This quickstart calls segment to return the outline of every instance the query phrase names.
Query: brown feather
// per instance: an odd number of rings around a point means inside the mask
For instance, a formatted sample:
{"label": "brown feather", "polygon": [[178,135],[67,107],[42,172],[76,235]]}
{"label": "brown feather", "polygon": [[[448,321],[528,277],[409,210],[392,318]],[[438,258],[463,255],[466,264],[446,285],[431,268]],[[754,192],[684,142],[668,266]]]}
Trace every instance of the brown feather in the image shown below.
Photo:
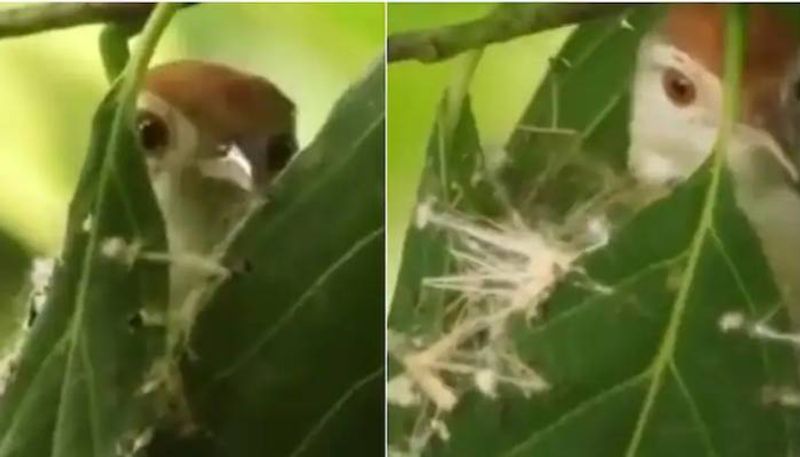
{"label": "brown feather", "polygon": [[294,131],[294,105],[278,88],[264,78],[243,73],[223,65],[191,60],[182,60],[161,65],[150,70],[145,81],[145,88],[178,109],[200,129],[221,140],[267,134],[272,135]]}
{"label": "brown feather", "polygon": [[[747,8],[747,31],[745,39],[746,47],[742,78],[744,96],[742,106],[743,119],[757,127],[764,127],[763,113],[775,112],[779,101],[779,90],[784,77],[797,57],[798,47],[798,37],[794,29],[781,18],[770,6],[752,5]],[[679,4],[670,7],[659,31],[677,48],[688,54],[720,78],[724,59],[724,4]]]}

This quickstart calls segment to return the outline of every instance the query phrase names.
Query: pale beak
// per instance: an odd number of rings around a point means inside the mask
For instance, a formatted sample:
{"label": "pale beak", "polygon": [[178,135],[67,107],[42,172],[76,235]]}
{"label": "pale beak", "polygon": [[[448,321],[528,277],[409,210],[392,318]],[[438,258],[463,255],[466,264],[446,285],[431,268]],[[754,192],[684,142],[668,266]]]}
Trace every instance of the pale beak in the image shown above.
{"label": "pale beak", "polygon": [[749,135],[753,138],[758,138],[756,143],[772,156],[786,173],[792,183],[797,183],[800,178],[796,164],[793,158],[797,156],[797,150],[798,145],[796,120],[786,103],[786,94],[777,95],[774,89],[775,82],[770,80],[760,86],[753,89],[749,97],[745,98],[745,115],[748,119],[748,123],[764,135]]}
{"label": "pale beak", "polygon": [[800,180],[800,175],[796,166],[787,156],[782,145],[778,142],[775,134],[768,130],[763,130],[740,124],[737,127],[737,133],[747,139],[747,142],[751,145],[770,155],[785,172],[791,182],[796,183]]}
{"label": "pale beak", "polygon": [[208,159],[200,159],[198,166],[200,173],[207,177],[227,181],[248,192],[253,190],[254,186],[254,178],[251,164],[239,147],[234,143],[230,143],[225,149],[225,154],[223,157]]}

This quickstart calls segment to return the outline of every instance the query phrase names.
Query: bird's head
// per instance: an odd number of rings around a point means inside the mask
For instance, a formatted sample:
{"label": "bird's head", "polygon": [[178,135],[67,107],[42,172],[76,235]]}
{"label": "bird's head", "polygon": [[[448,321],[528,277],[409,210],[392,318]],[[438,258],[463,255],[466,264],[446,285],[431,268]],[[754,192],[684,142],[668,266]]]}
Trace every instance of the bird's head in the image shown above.
{"label": "bird's head", "polygon": [[165,173],[178,176],[185,173],[194,174],[207,179],[227,182],[245,191],[254,191],[261,188],[284,167],[297,148],[295,137],[294,105],[281,91],[264,78],[243,73],[222,65],[197,61],[185,60],[166,64],[151,69],[146,77],[143,90],[138,99],[136,128],[141,149],[145,152],[149,171],[153,180]]}
{"label": "bird's head", "polygon": [[[662,185],[682,181],[696,170],[711,153],[718,131],[722,114],[722,78],[724,59],[724,6],[711,4],[684,4],[670,6],[663,21],[644,37],[639,49],[632,96],[631,143],[628,157],[630,170],[639,181],[649,184]],[[750,6],[748,11],[744,61],[740,99],[740,116],[736,125],[729,160],[732,170],[743,180],[774,179],[778,176],[796,179],[796,169],[800,156],[800,43],[794,31],[768,6]]]}

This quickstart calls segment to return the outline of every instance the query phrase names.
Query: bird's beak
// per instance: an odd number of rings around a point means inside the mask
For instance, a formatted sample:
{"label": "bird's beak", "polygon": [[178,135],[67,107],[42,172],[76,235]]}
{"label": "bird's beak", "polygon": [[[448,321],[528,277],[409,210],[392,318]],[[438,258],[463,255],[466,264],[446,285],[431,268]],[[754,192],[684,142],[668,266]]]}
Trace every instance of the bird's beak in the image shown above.
{"label": "bird's beak", "polygon": [[215,158],[205,159],[201,159],[198,165],[199,172],[207,177],[221,180],[229,182],[246,191],[252,191],[254,187],[254,180],[252,167],[249,161],[238,145],[232,143],[226,147],[224,156]]}
{"label": "bird's beak", "polygon": [[798,169],[798,164],[791,158],[797,156],[800,151],[796,151],[798,147],[796,127],[794,121],[782,104],[779,97],[773,91],[765,90],[760,94],[755,90],[755,96],[746,101],[745,116],[749,124],[763,132],[758,144],[771,155],[785,172],[789,179],[794,183],[800,182],[800,173]]}
{"label": "bird's beak", "polygon": [[747,143],[753,147],[752,151],[762,151],[770,155],[777,163],[791,182],[796,184],[800,179],[800,174],[795,164],[789,158],[786,153],[783,145],[779,142],[779,138],[772,131],[755,128],[745,125],[740,125],[737,130],[742,137],[747,139]]}

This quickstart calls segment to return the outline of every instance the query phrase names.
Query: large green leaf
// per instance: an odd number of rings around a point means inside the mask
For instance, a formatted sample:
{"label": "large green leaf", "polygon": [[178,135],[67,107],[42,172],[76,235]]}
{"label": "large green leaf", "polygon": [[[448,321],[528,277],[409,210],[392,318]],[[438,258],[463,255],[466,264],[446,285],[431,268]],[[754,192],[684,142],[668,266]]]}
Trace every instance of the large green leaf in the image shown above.
{"label": "large green leaf", "polygon": [[[789,346],[763,342],[742,333],[724,333],[719,325],[723,316],[733,311],[752,321],[771,315],[770,324],[787,329],[787,317],[778,304],[780,299],[754,234],[736,206],[728,177],[718,161],[705,167],[671,195],[640,212],[614,233],[609,243],[581,259],[577,268],[563,279],[542,307],[547,313],[537,321],[510,318],[505,327],[515,354],[547,380],[551,389],[535,395],[526,395],[502,385],[496,398],[476,387],[476,383],[439,373],[460,398],[452,412],[434,416],[431,406],[390,408],[390,444],[400,449],[409,447],[427,421],[434,434],[423,451],[423,456],[611,456],[704,455],[713,456],[794,455],[800,449],[798,413],[771,402],[764,394],[772,389],[797,386],[796,357]],[[576,163],[588,173],[605,163],[611,171],[624,165],[627,94],[637,41],[656,13],[651,9],[636,9],[624,18],[586,24],[578,29],[561,51],[573,67],[552,69],[508,147],[509,159],[503,174],[514,209],[530,222],[541,215],[531,203],[531,193],[564,211],[593,191],[582,182],[568,182],[564,164]],[[455,320],[441,309],[457,295],[430,299],[422,280],[451,273],[447,237],[429,225],[410,228],[389,324],[400,350],[419,351],[447,331]],[[429,164],[443,156],[447,161],[425,169],[420,192],[420,205],[437,190],[425,185],[458,174],[464,151],[478,151],[474,124],[464,103],[458,128],[467,138],[465,146],[429,149]],[[553,114],[552,84],[559,77],[557,123],[548,121]],[[445,198],[445,206],[467,211],[474,202]],[[458,349],[481,345],[486,333],[462,342]],[[550,195],[542,195],[541,177],[549,171]],[[574,132],[543,132],[537,127],[571,128]],[[393,376],[407,367],[394,363]],[[431,391],[415,386],[423,398]],[[597,287],[586,288],[587,276]]]}
{"label": "large green leaf", "polygon": [[158,456],[190,452],[194,455],[232,456],[253,455],[288,456],[380,455],[384,447],[383,418],[384,356],[384,67],[379,63],[366,77],[343,95],[314,142],[295,159],[271,189],[266,204],[249,221],[228,254],[228,263],[247,266],[246,270],[222,285],[198,319],[183,370],[188,396],[200,432],[186,439],[166,434],[158,442]]}
{"label": "large green leaf", "polygon": [[27,336],[10,383],[0,402],[0,456],[88,456],[131,455],[156,418],[158,403],[147,388],[153,368],[163,353],[163,327],[134,325],[142,314],[164,314],[167,294],[166,272],[164,266],[136,261],[129,263],[110,252],[109,246],[139,246],[144,249],[164,252],[166,248],[160,213],[155,203],[144,165],[132,127],[132,111],[139,78],[155,43],[174,7],[159,7],[157,17],[149,26],[138,59],[132,67],[138,74],[130,75],[104,99],[95,116],[90,149],[78,187],[70,208],[65,247],[58,263],[44,310],[37,318]]}
{"label": "large green leaf", "polygon": [[[145,249],[166,250],[158,209],[153,201],[147,178],[132,129],[117,130],[112,141],[112,124],[121,111],[115,91],[101,105],[94,123],[94,136],[85,171],[71,207],[66,249],[62,255],[44,311],[36,320],[24,348],[14,380],[0,404],[0,455],[97,455],[110,455],[119,447],[125,448],[124,436],[136,437],[149,423],[148,396],[139,393],[155,360],[162,352],[162,328],[131,327],[131,321],[144,310],[156,312],[166,304],[166,273],[163,266],[138,263],[130,266],[103,253],[102,245],[115,238],[131,243],[138,240]],[[112,156],[117,157],[114,166],[97,167]]]}

